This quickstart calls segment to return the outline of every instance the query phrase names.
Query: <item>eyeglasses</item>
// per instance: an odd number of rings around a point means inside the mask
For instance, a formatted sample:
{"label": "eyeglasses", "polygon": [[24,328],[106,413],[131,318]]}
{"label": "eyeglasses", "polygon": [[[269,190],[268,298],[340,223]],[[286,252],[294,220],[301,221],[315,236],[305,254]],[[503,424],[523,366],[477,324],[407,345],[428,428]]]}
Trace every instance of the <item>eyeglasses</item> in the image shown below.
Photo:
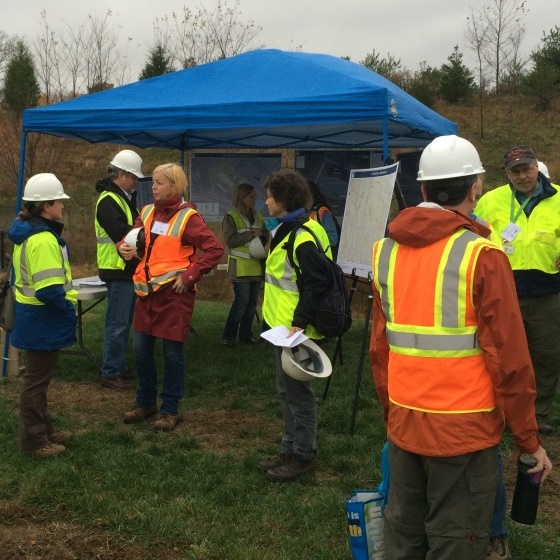
{"label": "eyeglasses", "polygon": [[534,164],[535,165],[523,167],[522,169],[511,169],[507,171],[511,176],[518,177],[522,175],[527,175],[534,171],[537,166]]}

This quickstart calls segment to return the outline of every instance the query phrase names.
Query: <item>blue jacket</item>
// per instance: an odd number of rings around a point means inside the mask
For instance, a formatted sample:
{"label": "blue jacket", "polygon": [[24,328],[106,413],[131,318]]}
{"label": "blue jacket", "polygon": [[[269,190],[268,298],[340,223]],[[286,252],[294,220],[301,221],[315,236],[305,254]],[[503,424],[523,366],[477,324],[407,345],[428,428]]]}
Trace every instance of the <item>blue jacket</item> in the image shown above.
{"label": "blue jacket", "polygon": [[[57,284],[38,290],[34,296],[44,305],[28,305],[16,301],[14,323],[11,341],[14,347],[26,350],[57,350],[71,345],[76,342],[76,326],[77,322],[75,309],[71,302],[66,299],[66,295],[62,285]],[[8,237],[16,245],[20,245],[30,237],[41,232],[50,231],[60,245],[65,247],[66,243],[61,236],[62,224],[55,222],[34,217],[28,221],[14,220],[8,231]]]}

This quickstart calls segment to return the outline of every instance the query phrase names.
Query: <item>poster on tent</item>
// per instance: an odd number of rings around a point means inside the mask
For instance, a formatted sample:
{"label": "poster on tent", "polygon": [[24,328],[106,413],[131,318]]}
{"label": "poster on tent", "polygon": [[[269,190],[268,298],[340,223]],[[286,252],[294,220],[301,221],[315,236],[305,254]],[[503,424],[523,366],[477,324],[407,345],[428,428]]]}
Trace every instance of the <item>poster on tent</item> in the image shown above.
{"label": "poster on tent", "polygon": [[259,154],[255,153],[246,154],[224,153],[192,153],[190,160],[191,179],[190,184],[190,200],[197,205],[197,209],[208,222],[221,222],[225,213],[232,208],[233,195],[237,186],[242,183],[249,183],[255,187],[257,194],[255,208],[262,212],[264,219],[269,217],[268,210],[264,203],[264,183],[267,177],[273,172],[281,169],[282,159],[280,153]]}
{"label": "poster on tent", "polygon": [[345,273],[367,279],[372,270],[372,247],[374,242],[384,237],[399,164],[395,163],[391,165],[372,169],[352,170],[350,174],[349,184],[337,261]]}

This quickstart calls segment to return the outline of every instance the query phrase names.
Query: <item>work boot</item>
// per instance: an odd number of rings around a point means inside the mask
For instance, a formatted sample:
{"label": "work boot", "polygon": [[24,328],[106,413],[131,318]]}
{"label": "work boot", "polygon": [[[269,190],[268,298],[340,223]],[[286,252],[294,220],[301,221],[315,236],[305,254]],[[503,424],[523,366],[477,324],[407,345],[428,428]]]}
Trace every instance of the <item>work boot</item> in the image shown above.
{"label": "work boot", "polygon": [[123,416],[123,423],[128,424],[133,423],[137,423],[156,414],[158,410],[156,405],[144,408],[135,406],[132,410],[125,412]]}
{"label": "work boot", "polygon": [[536,415],[536,417],[538,428],[538,432],[543,435],[548,435],[552,434],[553,430],[552,426],[547,422],[547,417],[543,415]]}
{"label": "work boot", "polygon": [[34,451],[33,452],[34,455],[41,458],[53,457],[62,453],[65,451],[65,446],[56,444],[50,442],[49,444],[41,448]]}
{"label": "work boot", "polygon": [[284,482],[285,481],[291,481],[303,475],[312,473],[315,469],[314,459],[305,460],[294,454],[294,458],[286,464],[282,465],[278,467],[269,469],[266,473],[267,478],[272,481]]}
{"label": "work boot", "polygon": [[508,542],[508,539],[506,535],[502,535],[504,536],[492,537],[491,536],[487,553],[487,560],[511,560],[511,555]]}
{"label": "work boot", "polygon": [[163,413],[159,415],[159,416],[154,423],[154,427],[156,431],[172,431],[178,423],[182,420],[182,416],[180,414],[174,415]]}
{"label": "work boot", "polygon": [[48,438],[49,442],[55,444],[59,444],[64,442],[68,440],[73,436],[72,432],[66,431],[56,431],[49,435],[48,434]]}
{"label": "work boot", "polygon": [[268,470],[282,466],[287,464],[294,459],[294,454],[285,454],[281,453],[281,454],[261,461],[258,463],[258,467],[261,471],[266,473]]}
{"label": "work boot", "polygon": [[126,379],[121,375],[117,375],[109,377],[105,376],[101,377],[101,381],[100,382],[101,386],[112,389],[123,390],[132,389],[132,384]]}

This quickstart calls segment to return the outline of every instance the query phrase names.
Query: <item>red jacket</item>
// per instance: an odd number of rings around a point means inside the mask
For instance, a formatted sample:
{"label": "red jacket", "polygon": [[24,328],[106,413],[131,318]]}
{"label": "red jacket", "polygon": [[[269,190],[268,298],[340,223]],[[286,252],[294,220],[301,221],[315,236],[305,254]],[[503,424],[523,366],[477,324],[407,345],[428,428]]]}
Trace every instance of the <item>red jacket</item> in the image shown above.
{"label": "red jacket", "polygon": [[[184,341],[188,333],[193,310],[195,297],[194,290],[188,290],[180,295],[172,289],[172,282],[145,297],[136,299],[134,322],[134,330],[156,337],[177,341]],[[194,214],[189,218],[181,239],[181,244],[185,246],[191,246],[202,252],[194,263],[181,274],[182,281],[188,288],[192,288],[202,278],[203,274],[210,272],[220,261],[223,254],[223,246],[199,214]],[[179,210],[186,207],[196,208],[192,204],[182,201],[182,197],[176,196],[165,202],[155,204],[154,219],[166,223]],[[135,220],[134,227],[142,227],[142,222],[140,217]]]}
{"label": "red jacket", "polygon": [[[473,300],[477,318],[479,346],[483,349],[485,362],[491,377],[499,406],[490,412],[452,414],[440,413],[434,414],[397,406],[388,399],[388,366],[389,348],[385,334],[386,323],[379,294],[374,285],[373,324],[370,351],[370,359],[376,388],[382,404],[389,437],[398,446],[411,452],[429,456],[454,456],[491,447],[500,442],[504,426],[504,417],[514,435],[516,443],[524,452],[534,453],[539,445],[534,409],[535,381],[510,266],[505,254],[493,249],[481,250],[474,273]],[[462,228],[466,228],[485,237],[489,235],[488,229],[461,214],[439,208],[418,206],[404,210],[389,226],[389,236],[400,244],[418,249],[418,258],[422,258],[422,249]],[[417,297],[423,298],[421,277],[415,287]]]}

